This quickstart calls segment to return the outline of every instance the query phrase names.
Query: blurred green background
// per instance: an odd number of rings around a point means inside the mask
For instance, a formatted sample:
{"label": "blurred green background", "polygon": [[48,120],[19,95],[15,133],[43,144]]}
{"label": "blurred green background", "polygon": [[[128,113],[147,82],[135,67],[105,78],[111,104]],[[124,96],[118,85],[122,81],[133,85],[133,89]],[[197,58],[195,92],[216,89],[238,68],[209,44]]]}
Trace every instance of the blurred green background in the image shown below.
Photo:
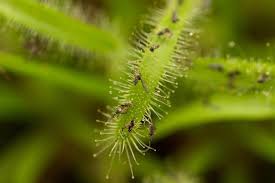
{"label": "blurred green background", "polygon": [[[130,180],[128,167],[124,164],[115,166],[108,182],[149,182],[167,183],[174,182],[191,183],[195,182],[210,183],[275,183],[275,177],[275,107],[272,76],[270,80],[262,84],[257,83],[260,67],[264,67],[266,71],[275,72],[274,58],[275,24],[275,0],[206,0],[210,6],[197,26],[201,33],[200,38],[199,57],[210,57],[211,59],[194,59],[193,68],[186,72],[186,77],[179,80],[179,87],[171,99],[173,106],[163,120],[157,122],[157,130],[153,145],[158,151],[147,154],[140,166],[135,167],[136,180]],[[112,105],[112,97],[108,91],[110,79],[120,76],[120,67],[126,63],[120,59],[120,55],[113,52],[100,54],[91,53],[81,49],[81,45],[86,45],[85,38],[89,39],[89,35],[73,34],[73,29],[71,35],[80,40],[78,47],[67,47],[57,41],[38,35],[34,32],[18,25],[4,16],[0,16],[0,183],[77,183],[106,182],[105,177],[109,160],[105,155],[94,160],[92,154],[96,151],[94,139],[100,126],[95,121],[102,118],[96,109],[104,109],[106,105]],[[53,8],[72,18],[77,22],[83,22],[110,32],[121,42],[121,52],[126,50],[128,38],[145,15],[154,7],[164,5],[165,1],[127,0],[40,0]],[[211,71],[208,65],[214,62],[222,64],[230,70],[237,68],[243,73],[248,69],[256,72],[249,75],[249,79],[242,75],[234,88],[228,87],[228,78],[222,73]],[[100,52],[105,49],[106,42],[96,48]],[[55,20],[52,16],[43,20],[48,23]]]}

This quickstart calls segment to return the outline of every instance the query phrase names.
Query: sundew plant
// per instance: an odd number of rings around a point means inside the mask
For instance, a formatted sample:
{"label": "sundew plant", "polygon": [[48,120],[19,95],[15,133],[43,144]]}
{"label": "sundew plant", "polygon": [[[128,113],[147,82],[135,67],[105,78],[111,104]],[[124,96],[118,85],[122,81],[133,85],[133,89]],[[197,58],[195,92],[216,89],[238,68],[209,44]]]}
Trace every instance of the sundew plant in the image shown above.
{"label": "sundew plant", "polygon": [[237,183],[274,182],[275,159],[274,92],[274,72],[275,6],[273,0],[254,1],[240,0],[159,0],[153,1],[135,0],[0,0],[0,132],[0,183],[52,183],[125,182],[162,183],[179,182],[189,183],[206,182]]}

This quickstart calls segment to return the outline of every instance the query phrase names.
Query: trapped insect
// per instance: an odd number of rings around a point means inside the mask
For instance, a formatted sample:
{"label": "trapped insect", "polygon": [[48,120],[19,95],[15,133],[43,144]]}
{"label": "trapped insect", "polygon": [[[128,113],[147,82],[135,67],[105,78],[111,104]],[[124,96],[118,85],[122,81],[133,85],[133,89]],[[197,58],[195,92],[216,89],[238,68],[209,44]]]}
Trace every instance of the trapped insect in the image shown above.
{"label": "trapped insect", "polygon": [[139,72],[135,72],[134,75],[134,82],[133,80],[134,85],[137,85],[139,80],[140,81],[141,81],[143,87],[146,92],[148,92],[148,89],[143,79],[142,78],[140,73]]}
{"label": "trapped insect", "polygon": [[227,75],[229,80],[228,83],[229,88],[231,89],[235,88],[235,83],[236,77],[240,75],[242,73],[238,70],[232,70],[234,71],[230,71]]}
{"label": "trapped insect", "polygon": [[132,106],[132,102],[128,102],[124,103],[118,106],[113,116],[120,114],[124,114],[128,112],[128,109]]}
{"label": "trapped insect", "polygon": [[153,45],[150,47],[150,51],[153,52],[161,46],[158,44],[157,45]]}
{"label": "trapped insect", "polygon": [[170,29],[168,28],[164,28],[164,29],[158,32],[158,36],[164,36],[171,37],[172,35],[172,33]]}
{"label": "trapped insect", "polygon": [[152,139],[155,134],[155,129],[156,131],[155,125],[151,122],[149,125],[149,130],[150,144],[152,141]]}
{"label": "trapped insect", "polygon": [[137,85],[138,83],[138,81],[142,80],[141,75],[139,72],[135,72],[134,75],[134,82],[133,80],[134,85]]}
{"label": "trapped insect", "polygon": [[260,74],[259,78],[257,80],[258,83],[262,84],[266,82],[270,77],[270,75],[266,73],[261,73],[263,74]]}
{"label": "trapped insect", "polygon": [[209,69],[220,72],[224,72],[224,68],[223,65],[215,63],[212,63],[208,65]]}
{"label": "trapped insect", "polygon": [[172,21],[173,23],[177,23],[179,20],[179,19],[178,15],[176,11],[174,11],[172,17]]}
{"label": "trapped insect", "polygon": [[135,125],[135,121],[134,120],[130,120],[132,121],[127,125],[128,132],[130,133],[133,129]]}

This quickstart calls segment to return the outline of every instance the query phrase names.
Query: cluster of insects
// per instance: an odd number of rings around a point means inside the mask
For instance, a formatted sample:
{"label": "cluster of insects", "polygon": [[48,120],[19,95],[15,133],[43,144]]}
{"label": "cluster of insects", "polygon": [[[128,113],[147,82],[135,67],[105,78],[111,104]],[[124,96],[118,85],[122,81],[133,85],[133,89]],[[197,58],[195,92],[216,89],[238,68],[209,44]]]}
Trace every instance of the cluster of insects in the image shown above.
{"label": "cluster of insects", "polygon": [[[235,88],[235,84],[237,77],[241,75],[241,72],[238,70],[234,70],[227,72],[226,75],[228,79],[228,87],[231,89]],[[217,72],[224,73],[225,71],[224,65],[216,63],[212,63],[208,65],[208,68],[212,70]],[[256,82],[260,84],[263,84],[267,82],[270,78],[270,77],[269,73],[265,72],[261,73],[260,74]]]}
{"label": "cluster of insects", "polygon": [[[242,73],[238,70],[233,70],[231,71],[230,71],[226,74],[228,79],[228,87],[232,89],[235,88],[235,81],[237,77],[238,76]],[[223,65],[216,63],[212,63],[208,65],[209,69],[210,69],[217,72],[224,73],[225,71],[224,67],[223,66]]]}

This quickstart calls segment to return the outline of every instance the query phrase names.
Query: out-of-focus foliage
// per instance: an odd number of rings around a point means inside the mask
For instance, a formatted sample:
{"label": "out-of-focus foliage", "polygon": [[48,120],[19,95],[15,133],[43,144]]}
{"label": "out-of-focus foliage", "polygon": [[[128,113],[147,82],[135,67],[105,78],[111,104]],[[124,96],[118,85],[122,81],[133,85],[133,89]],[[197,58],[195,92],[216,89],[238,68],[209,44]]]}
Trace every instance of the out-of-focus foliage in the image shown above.
{"label": "out-of-focus foliage", "polygon": [[[135,28],[139,26],[144,14],[151,11],[153,7],[162,7],[165,1],[115,0],[75,0],[71,1],[57,0],[0,0],[0,179],[0,183],[63,183],[106,182],[105,177],[109,162],[107,157],[95,159],[91,156],[95,150],[94,137],[98,133],[96,119],[102,118],[96,111],[112,104],[108,90],[110,77],[117,77],[126,63],[123,57],[128,48],[126,42]],[[209,4],[209,8],[197,26],[201,33],[198,58],[194,60],[191,69],[185,72],[186,77],[178,81],[179,86],[171,100],[172,106],[167,117],[156,123],[156,135],[153,139],[153,146],[158,152],[148,154],[137,168],[135,182],[188,182],[190,174],[190,183],[197,182],[247,183],[260,182],[271,183],[275,182],[275,137],[274,80],[275,0],[204,0]],[[110,182],[129,182],[129,174],[127,165],[115,165]]]}

